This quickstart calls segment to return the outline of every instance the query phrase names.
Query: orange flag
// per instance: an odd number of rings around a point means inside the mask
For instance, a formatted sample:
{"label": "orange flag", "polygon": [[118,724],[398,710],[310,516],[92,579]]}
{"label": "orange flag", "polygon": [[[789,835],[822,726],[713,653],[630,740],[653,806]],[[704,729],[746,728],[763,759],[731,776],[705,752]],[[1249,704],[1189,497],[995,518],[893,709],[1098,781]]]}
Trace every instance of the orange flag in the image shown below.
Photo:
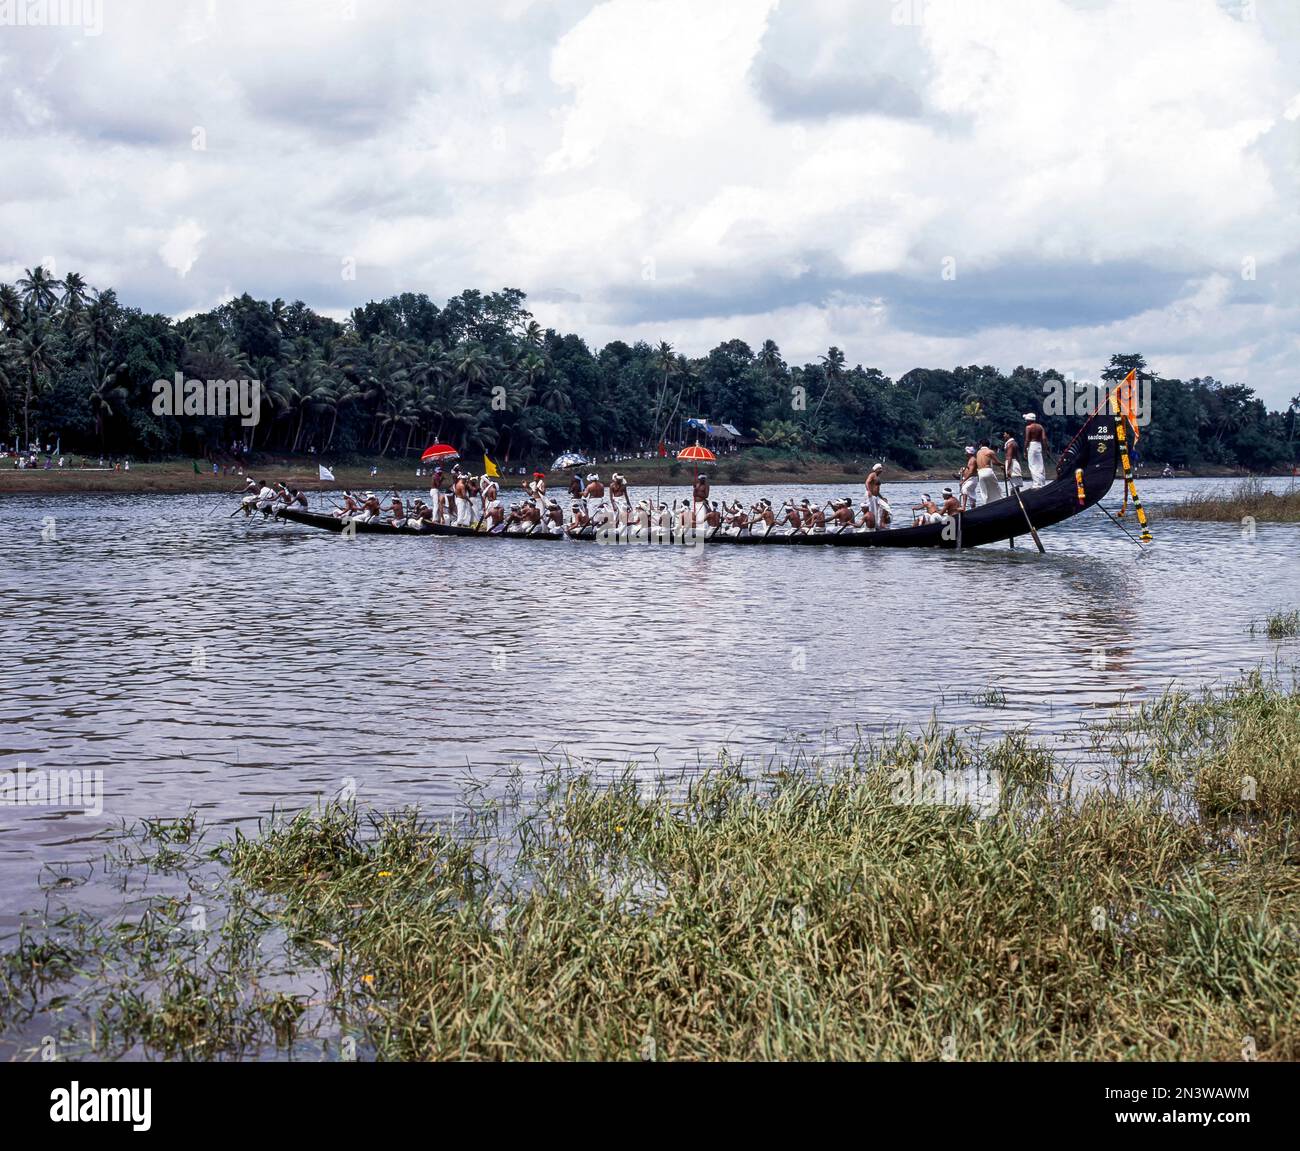
{"label": "orange flag", "polygon": [[1140,428],[1138,422],[1137,383],[1137,374],[1135,369],[1130,371],[1118,387],[1116,393],[1120,408],[1126,417],[1132,429],[1133,438],[1135,445],[1140,435]]}

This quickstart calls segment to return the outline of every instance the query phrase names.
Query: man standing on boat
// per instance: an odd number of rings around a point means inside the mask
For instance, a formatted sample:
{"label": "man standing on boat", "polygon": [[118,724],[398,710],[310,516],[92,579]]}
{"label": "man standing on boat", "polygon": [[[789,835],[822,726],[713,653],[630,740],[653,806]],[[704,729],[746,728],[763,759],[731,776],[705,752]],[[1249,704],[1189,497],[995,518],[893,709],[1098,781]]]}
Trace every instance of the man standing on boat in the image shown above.
{"label": "man standing on boat", "polygon": [[1045,472],[1045,456],[1046,452],[1045,427],[1037,421],[1036,413],[1028,412],[1023,415],[1026,422],[1025,433],[1025,441],[1026,457],[1030,475],[1030,486],[1036,488],[1044,485],[1046,481]]}
{"label": "man standing on boat", "polygon": [[1020,445],[1010,431],[1004,431],[1003,463],[1005,476],[1009,486],[1019,489],[1023,482],[1023,474],[1020,461]]}
{"label": "man standing on boat", "polygon": [[444,489],[445,476],[441,466],[437,466],[433,471],[430,492],[430,500],[436,522],[441,523],[446,523],[446,493]]}
{"label": "man standing on boat", "polygon": [[996,453],[989,445],[987,440],[981,440],[974,456],[976,475],[978,480],[977,495],[977,506],[981,506],[994,502],[1002,497],[1002,491],[992,466],[996,461]]}
{"label": "man standing on boat", "polygon": [[610,500],[615,510],[616,516],[631,512],[630,497],[625,477],[615,471],[611,478],[609,489]]}
{"label": "man standing on boat", "polygon": [[868,506],[873,527],[880,526],[881,522],[880,510],[881,484],[881,478],[883,471],[883,463],[876,463],[872,468],[864,482]]}
{"label": "man standing on boat", "polygon": [[978,479],[975,458],[976,448],[968,445],[965,449],[966,457],[964,465],[959,477],[960,482],[961,510],[974,507],[977,501],[977,493]]}
{"label": "man standing on boat", "polygon": [[455,477],[455,481],[453,489],[455,498],[456,522],[458,526],[471,526],[472,502],[470,498],[469,484],[466,476],[458,472]]}
{"label": "man standing on boat", "polygon": [[693,486],[692,503],[692,521],[695,526],[701,526],[705,521],[705,514],[708,508],[710,489],[709,479],[701,473],[696,475]]}

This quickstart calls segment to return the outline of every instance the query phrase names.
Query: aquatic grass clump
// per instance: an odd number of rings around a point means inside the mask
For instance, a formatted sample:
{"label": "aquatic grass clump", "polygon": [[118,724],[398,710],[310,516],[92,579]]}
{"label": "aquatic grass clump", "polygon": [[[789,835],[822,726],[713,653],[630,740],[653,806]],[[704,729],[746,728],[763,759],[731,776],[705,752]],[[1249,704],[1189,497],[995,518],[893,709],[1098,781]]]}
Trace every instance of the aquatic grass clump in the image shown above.
{"label": "aquatic grass clump", "polygon": [[1231,521],[1240,522],[1248,518],[1261,522],[1300,522],[1300,490],[1277,493],[1269,491],[1261,478],[1253,476],[1242,480],[1228,492],[1212,490],[1193,493],[1177,503],[1158,509],[1158,514],[1164,518],[1207,521]]}
{"label": "aquatic grass clump", "polygon": [[1300,636],[1300,609],[1270,614],[1262,623],[1253,621],[1250,626],[1250,634],[1254,635],[1260,630],[1267,638],[1275,641]]}
{"label": "aquatic grass clump", "polygon": [[[1096,738],[1122,788],[1080,787],[1046,749],[1019,734],[986,744],[934,725],[919,734],[898,732],[837,759],[799,759],[758,774],[729,759],[690,781],[651,781],[631,769],[610,780],[567,765],[502,797],[473,792],[451,824],[410,812],[368,813],[340,804],[268,821],[257,836],[236,835],[208,852],[193,835],[194,894],[154,895],[128,923],[50,920],[0,964],[7,987],[0,1023],[55,1018],[70,1049],[207,1058],[286,1052],[333,1056],[353,1040],[361,1058],[400,1059],[1237,1059],[1247,1038],[1264,1060],[1300,1057],[1300,854],[1294,841],[1294,756],[1298,743],[1296,695],[1256,676],[1220,693],[1177,693],[1118,718]],[[1229,785],[1246,770],[1257,780],[1257,799],[1239,806]],[[199,896],[213,906],[205,931],[192,928]]]}
{"label": "aquatic grass clump", "polygon": [[1124,761],[1127,773],[1158,785],[1174,788],[1198,805],[1203,815],[1250,814],[1290,818],[1300,813],[1300,691],[1283,691],[1255,671],[1227,688],[1194,693],[1172,692],[1112,722],[1101,741],[1114,759]]}

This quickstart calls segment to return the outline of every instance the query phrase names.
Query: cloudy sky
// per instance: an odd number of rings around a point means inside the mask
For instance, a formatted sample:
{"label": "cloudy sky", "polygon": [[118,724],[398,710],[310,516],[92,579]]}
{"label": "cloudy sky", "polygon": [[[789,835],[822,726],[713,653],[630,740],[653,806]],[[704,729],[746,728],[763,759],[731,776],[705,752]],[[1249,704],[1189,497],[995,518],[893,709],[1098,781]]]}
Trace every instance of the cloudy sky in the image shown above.
{"label": "cloudy sky", "polygon": [[180,316],[242,293],[302,300],[342,318],[353,304],[409,289],[440,299],[468,287],[525,289],[538,320],[589,339],[666,340],[694,355],[729,337],[775,340],[799,363],[838,343],[857,362],[897,375],[912,367],[980,363],[1061,367],[1092,378],[1113,351],[1142,351],[1160,373],[1248,382],[1275,406],[1300,391],[1300,7],[1296,0],[471,0],[279,0],[61,1],[73,27],[23,25],[25,0],[0,0],[0,280],[38,261],[117,289],[126,302]]}

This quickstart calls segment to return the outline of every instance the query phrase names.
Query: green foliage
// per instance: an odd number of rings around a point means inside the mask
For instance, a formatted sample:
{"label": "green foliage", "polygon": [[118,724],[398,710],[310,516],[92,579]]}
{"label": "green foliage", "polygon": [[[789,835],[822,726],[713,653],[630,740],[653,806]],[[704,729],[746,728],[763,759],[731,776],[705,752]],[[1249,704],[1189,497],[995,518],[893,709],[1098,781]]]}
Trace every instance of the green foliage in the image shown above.
{"label": "green foliage", "polygon": [[[1063,447],[1078,425],[1078,414],[1044,412],[1045,391],[1060,374],[1019,366],[1008,376],[990,365],[912,370],[896,382],[831,347],[813,363],[789,365],[772,339],[755,351],[745,341],[729,338],[698,359],[684,356],[669,345],[614,341],[594,352],[579,336],[542,329],[526,309],[524,292],[466,290],[440,307],[423,294],[410,292],[355,307],[345,324],[317,314],[303,303],[238,297],[209,312],[178,321],[123,306],[112,289],[93,290],[74,272],[59,282],[38,266],[0,289],[0,432],[8,442],[62,443],[66,451],[144,456],[209,454],[241,442],[245,449],[328,453],[336,461],[352,454],[414,456],[431,440],[448,440],[470,455],[489,450],[502,464],[538,462],[567,448],[599,453],[654,451],[662,440],[687,440],[685,421],[693,416],[731,425],[772,453],[884,459],[911,470],[925,467],[932,451],[951,456],[963,445],[1020,429],[1024,410],[1039,411],[1053,446]],[[1269,412],[1248,387],[1204,378],[1153,382],[1153,418],[1137,445],[1137,455],[1156,465],[1224,464],[1262,471],[1293,460],[1298,396],[1285,413]],[[259,423],[245,428],[237,418],[155,416],[151,384],[178,372],[195,379],[257,379],[264,388]],[[1102,376],[1113,380],[1147,364],[1139,354],[1116,354]]]}

